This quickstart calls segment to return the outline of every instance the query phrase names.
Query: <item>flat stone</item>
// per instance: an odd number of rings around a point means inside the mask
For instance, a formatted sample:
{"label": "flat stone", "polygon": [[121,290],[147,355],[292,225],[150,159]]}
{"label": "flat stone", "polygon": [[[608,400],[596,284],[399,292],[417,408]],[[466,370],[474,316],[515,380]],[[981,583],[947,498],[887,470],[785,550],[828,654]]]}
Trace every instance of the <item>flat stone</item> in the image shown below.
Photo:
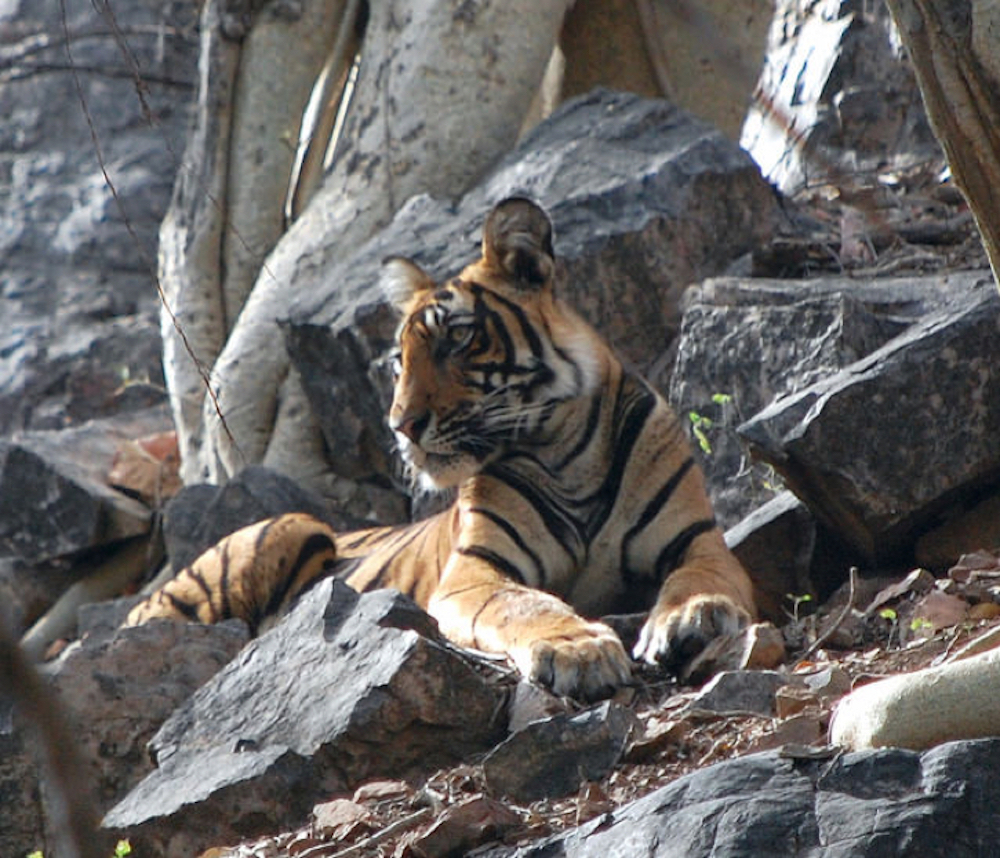
{"label": "flat stone", "polygon": [[689,704],[691,710],[703,710],[718,713],[733,713],[748,712],[770,716],[775,713],[775,696],[777,689],[796,680],[786,675],[775,671],[740,670],[723,672],[714,677]]}

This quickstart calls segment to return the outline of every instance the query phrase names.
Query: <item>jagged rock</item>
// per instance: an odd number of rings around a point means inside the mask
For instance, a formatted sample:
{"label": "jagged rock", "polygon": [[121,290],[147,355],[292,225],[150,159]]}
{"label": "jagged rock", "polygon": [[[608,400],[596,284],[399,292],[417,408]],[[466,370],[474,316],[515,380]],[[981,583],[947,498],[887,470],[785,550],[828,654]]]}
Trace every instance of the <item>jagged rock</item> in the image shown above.
{"label": "jagged rock", "polygon": [[518,850],[502,847],[485,853],[491,858],[541,858],[553,855],[576,858],[616,855],[684,856],[702,858],[712,855],[805,855],[827,858],[849,855],[853,858],[882,858],[917,854],[969,858],[993,853],[1000,838],[1000,816],[995,811],[1000,798],[1000,784],[990,775],[1000,763],[1000,739],[950,743],[920,754],[899,749],[850,753],[821,760],[793,759],[776,750],[728,761],[691,773],[645,797],[579,827]]}
{"label": "jagged rock", "polygon": [[326,521],[341,531],[357,527],[359,523],[333,513],[322,498],[280,473],[262,466],[248,466],[222,486],[199,484],[186,487],[167,504],[164,517],[164,535],[168,557],[174,570],[179,570],[189,565],[204,551],[238,529],[263,519],[289,512],[304,512]]}
{"label": "jagged rock", "polygon": [[631,711],[611,701],[606,702],[578,714],[563,714],[533,722],[508,738],[489,753],[483,763],[484,773],[489,790],[519,802],[528,802],[544,798],[559,798],[577,790],[587,780],[598,780],[608,774],[623,755],[639,723]]}
{"label": "jagged rock", "polygon": [[162,407],[93,422],[71,430],[29,432],[0,443],[0,554],[15,556],[31,564],[95,549],[129,537],[146,533],[150,526],[150,510],[145,505],[108,485],[106,479],[119,443],[170,426],[167,409]]}
{"label": "jagged rock", "polygon": [[771,466],[750,463],[746,442],[737,434],[737,427],[777,399],[824,379],[878,349],[929,312],[961,301],[977,275],[965,275],[948,284],[935,278],[862,281],[846,278],[827,278],[807,281],[729,278],[715,278],[689,290],[685,297],[685,310],[668,398],[678,413],[691,421],[691,429],[701,436],[695,450],[703,464],[717,518],[729,528],[779,493],[784,486]]}
{"label": "jagged rock", "polygon": [[776,671],[739,670],[723,672],[714,677],[690,702],[690,708],[694,710],[703,710],[717,713],[736,712],[750,712],[766,715],[773,715],[775,711],[775,695],[778,688],[797,681],[792,678]]}
{"label": "jagged rock", "polygon": [[790,492],[784,491],[755,510],[725,534],[727,544],[747,570],[753,582],[755,602],[761,617],[775,623],[784,622],[790,607],[789,596],[815,598],[815,589],[810,573],[816,536],[815,522],[805,506]]}
{"label": "jagged rock", "polygon": [[511,733],[517,733],[535,721],[570,712],[574,706],[568,698],[558,697],[546,688],[523,678],[515,686],[508,707],[508,727]]}
{"label": "jagged rock", "polygon": [[776,401],[738,429],[760,455],[772,463],[811,510],[872,563],[911,553],[916,538],[956,505],[956,499],[974,497],[1000,473],[1000,449],[995,442],[1000,420],[1000,299],[988,273],[938,279],[951,292],[956,281],[966,289],[962,304],[928,315],[883,347],[836,374]]}
{"label": "jagged rock", "polygon": [[165,723],[149,746],[159,766],[104,818],[105,828],[126,831],[134,848],[161,856],[189,856],[208,846],[301,824],[315,804],[368,778],[428,771],[490,747],[505,733],[504,705],[508,684],[489,664],[476,661],[441,639],[432,620],[407,599],[388,590],[359,596],[340,582],[328,578],[308,593],[282,623],[253,642]]}
{"label": "jagged rock", "polygon": [[173,710],[233,658],[250,637],[244,624],[234,621],[211,626],[168,622],[151,623],[140,627],[92,633],[72,645],[55,661],[42,667],[63,705],[78,742],[77,746],[93,776],[99,801],[105,809],[125,795],[153,767],[145,746]]}
{"label": "jagged rock", "polygon": [[[0,113],[6,118],[0,133],[0,172],[5,178],[0,204],[0,250],[4,323],[0,335],[0,435],[24,428],[49,429],[163,401],[158,308],[154,279],[158,226],[168,203],[188,121],[186,106],[197,72],[197,4],[143,0],[112,8],[39,0],[6,7],[4,13],[7,77],[0,91]],[[68,70],[63,27],[71,34],[87,34],[70,40],[78,79]],[[118,200],[107,185],[95,149],[90,122]]]}
{"label": "jagged rock", "polygon": [[[665,102],[601,90],[569,102],[538,127],[481,184],[455,205],[419,197],[406,204],[388,227],[333,269],[313,270],[304,265],[289,314],[287,344],[328,442],[331,467],[343,478],[383,490],[391,478],[403,486],[392,464],[393,444],[384,420],[391,387],[389,368],[382,359],[393,338],[397,319],[377,287],[380,262],[388,254],[412,256],[436,276],[450,275],[474,258],[483,217],[493,203],[511,193],[529,193],[547,208],[555,226],[555,248],[564,265],[566,298],[594,323],[627,360],[664,388],[669,361],[664,355],[679,326],[679,296],[689,284],[723,269],[753,248],[770,229],[776,200],[748,157],[716,131]],[[359,498],[357,515],[367,515]]]}

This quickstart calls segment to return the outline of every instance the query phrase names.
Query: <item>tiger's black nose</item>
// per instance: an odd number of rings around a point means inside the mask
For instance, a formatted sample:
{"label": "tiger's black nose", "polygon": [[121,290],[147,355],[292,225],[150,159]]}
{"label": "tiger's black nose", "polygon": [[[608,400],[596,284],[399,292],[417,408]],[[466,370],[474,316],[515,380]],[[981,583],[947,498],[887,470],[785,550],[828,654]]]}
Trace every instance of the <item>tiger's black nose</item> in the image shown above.
{"label": "tiger's black nose", "polygon": [[391,428],[396,432],[403,434],[413,442],[418,444],[421,437],[428,426],[430,421],[430,412],[424,412],[417,415],[406,415],[398,419],[394,418],[391,422]]}

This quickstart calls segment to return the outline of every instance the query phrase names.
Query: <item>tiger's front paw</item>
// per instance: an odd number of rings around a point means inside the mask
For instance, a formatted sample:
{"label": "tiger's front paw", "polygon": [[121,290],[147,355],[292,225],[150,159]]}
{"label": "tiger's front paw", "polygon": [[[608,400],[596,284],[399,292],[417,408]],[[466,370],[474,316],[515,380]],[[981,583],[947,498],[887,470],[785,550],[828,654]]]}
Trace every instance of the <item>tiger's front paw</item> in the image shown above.
{"label": "tiger's front paw", "polygon": [[538,640],[511,654],[522,674],[534,681],[548,687],[557,695],[571,696],[586,700],[596,700],[608,697],[631,679],[630,660],[617,634],[609,626],[595,622],[582,622],[573,631]]}
{"label": "tiger's front paw", "polygon": [[717,594],[692,597],[678,605],[654,608],[641,631],[632,653],[635,658],[650,664],[661,664],[674,671],[698,654],[714,638],[738,632],[749,624],[751,619],[747,611],[726,596]]}

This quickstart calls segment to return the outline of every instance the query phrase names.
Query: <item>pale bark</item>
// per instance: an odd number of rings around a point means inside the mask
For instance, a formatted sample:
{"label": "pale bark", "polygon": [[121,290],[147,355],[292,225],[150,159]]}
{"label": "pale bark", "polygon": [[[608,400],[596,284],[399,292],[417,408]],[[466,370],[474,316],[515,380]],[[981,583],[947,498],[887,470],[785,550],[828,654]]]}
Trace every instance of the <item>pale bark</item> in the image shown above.
{"label": "pale bark", "polygon": [[232,94],[238,68],[240,49],[239,35],[224,27],[225,11],[219,2],[207,2],[202,16],[198,98],[194,127],[177,178],[174,195],[160,230],[159,277],[163,303],[161,316],[164,368],[174,421],[177,430],[182,465],[181,476],[187,483],[196,477],[201,436],[201,415],[208,374],[225,341],[226,329],[222,298],[220,269],[222,233],[225,220],[226,178],[232,110]]}
{"label": "pale bark", "polygon": [[947,156],[954,181],[964,194],[976,220],[996,281],[1000,286],[1000,73],[1000,39],[998,3],[994,0],[888,0],[888,4],[913,64],[931,125]]}
{"label": "pale bark", "polygon": [[319,449],[317,428],[296,375],[290,372],[278,323],[288,309],[288,290],[302,268],[320,268],[357,246],[387,222],[403,202],[418,193],[457,197],[513,144],[553,50],[568,0],[496,0],[457,8],[447,0],[398,2],[373,5],[363,45],[358,79],[336,162],[317,194],[270,255],[212,374],[226,426],[221,424],[213,402],[205,403],[205,446],[200,460],[209,478],[220,482],[249,462],[278,461],[294,470],[285,473],[313,484],[320,468],[308,451]]}
{"label": "pale bark", "polygon": [[[296,16],[290,16],[281,3],[266,4],[254,22],[241,50],[228,159],[227,227],[223,237],[223,305],[227,334],[231,331],[261,269],[261,264],[285,230],[284,208],[303,115],[312,86],[324,65],[342,26],[347,0],[305,0]],[[353,30],[353,23],[348,21],[345,30]]]}
{"label": "pale bark", "polygon": [[[184,482],[192,482],[205,475],[199,464],[203,433],[202,414],[210,372],[259,273],[262,261],[284,231],[283,210],[302,114],[313,83],[336,38],[347,0],[309,0],[294,14],[282,14],[287,7],[277,3],[267,4],[254,21],[246,21],[234,4],[222,0],[207,3],[202,17],[199,87],[195,126],[179,173],[175,194],[160,231],[159,277],[164,299],[162,322],[165,373],[179,442]],[[215,413],[215,402],[209,397],[209,409]]]}

